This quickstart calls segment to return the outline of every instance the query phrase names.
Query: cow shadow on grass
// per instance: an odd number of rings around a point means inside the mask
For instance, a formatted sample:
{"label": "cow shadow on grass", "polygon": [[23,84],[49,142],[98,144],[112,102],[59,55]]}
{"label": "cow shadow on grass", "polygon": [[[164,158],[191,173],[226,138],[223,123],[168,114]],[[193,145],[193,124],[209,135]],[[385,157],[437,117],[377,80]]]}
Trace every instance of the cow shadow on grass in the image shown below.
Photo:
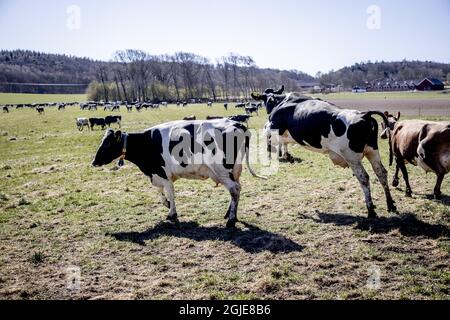
{"label": "cow shadow on grass", "polygon": [[417,219],[415,215],[411,213],[408,213],[397,216],[387,217],[382,217],[375,219],[370,219],[363,217],[337,213],[319,213],[317,218],[311,218],[318,223],[332,224],[339,226],[350,226],[356,224],[355,229],[366,231],[373,233],[384,234],[388,233],[394,230],[398,230],[403,236],[412,237],[425,237],[435,239],[442,237],[450,237],[450,228],[441,224],[431,224]]}
{"label": "cow shadow on grass", "polygon": [[145,241],[156,239],[163,236],[168,236],[191,239],[197,241],[217,241],[228,242],[244,250],[249,253],[256,253],[266,251],[274,253],[281,253],[298,252],[304,250],[302,246],[287,238],[278,234],[263,230],[253,225],[244,222],[240,222],[245,226],[245,229],[227,229],[223,227],[215,226],[202,226],[195,222],[180,222],[175,224],[167,222],[161,222],[154,227],[143,232],[124,232],[108,234],[117,240],[130,242],[145,246]]}

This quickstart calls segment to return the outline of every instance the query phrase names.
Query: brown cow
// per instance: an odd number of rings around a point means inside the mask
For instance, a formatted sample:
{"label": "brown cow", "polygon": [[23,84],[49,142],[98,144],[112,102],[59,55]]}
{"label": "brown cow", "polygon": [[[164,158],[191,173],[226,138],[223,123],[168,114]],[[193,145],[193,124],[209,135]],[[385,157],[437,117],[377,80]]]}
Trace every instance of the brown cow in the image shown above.
{"label": "brown cow", "polygon": [[[437,122],[418,120],[408,120],[398,122],[400,114],[396,117],[388,114],[388,120],[392,130],[392,146],[393,152],[396,162],[396,169],[393,181],[393,186],[397,187],[399,183],[399,170],[401,170],[403,176],[406,184],[406,196],[413,196],[405,163],[409,163],[414,165],[418,165],[427,172],[433,172],[438,176],[434,190],[434,195],[436,199],[441,199],[441,187],[444,177],[450,170],[450,122]],[[387,138],[383,133],[382,138]],[[391,165],[394,159],[390,159]]]}

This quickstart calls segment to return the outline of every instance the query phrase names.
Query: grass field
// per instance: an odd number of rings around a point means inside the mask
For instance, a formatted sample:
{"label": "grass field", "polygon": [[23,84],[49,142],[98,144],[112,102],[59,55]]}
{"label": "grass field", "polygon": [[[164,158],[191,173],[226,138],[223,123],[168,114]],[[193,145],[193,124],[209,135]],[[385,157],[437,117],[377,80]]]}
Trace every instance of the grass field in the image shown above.
{"label": "grass field", "polygon": [[[41,117],[33,110],[16,110],[0,115],[0,299],[39,299],[44,298],[103,299],[107,298],[154,299],[255,299],[392,299],[450,299],[450,185],[448,176],[443,185],[444,200],[440,202],[430,199],[435,177],[414,167],[409,167],[414,198],[404,198],[403,183],[393,193],[400,215],[387,214],[383,193],[370,169],[373,194],[380,220],[367,221],[362,191],[350,171],[334,167],[326,157],[293,146],[292,151],[301,161],[294,164],[281,163],[279,172],[267,181],[255,179],[244,169],[237,230],[227,230],[223,219],[230,197],[223,187],[216,188],[213,182],[180,180],[175,185],[180,223],[175,225],[164,222],[167,212],[149,181],[136,167],[129,163],[119,170],[114,164],[98,169],[90,167],[90,163],[103,134],[100,130],[77,132],[74,117],[104,116],[109,113],[81,111],[76,107],[70,107],[65,111],[49,110]],[[232,107],[227,113],[220,104],[211,109],[198,104],[184,109],[173,106],[159,110],[128,113],[122,110],[124,131],[140,131],[156,124],[194,114],[203,119],[207,114],[228,115],[239,113]],[[37,97],[0,95],[0,104],[37,102]],[[80,267],[80,288],[68,290],[69,268]],[[380,287],[366,286],[374,269],[380,271]],[[82,100],[82,98],[41,96],[42,102]],[[262,128],[266,115],[262,113],[250,121],[250,128]],[[387,167],[387,144],[383,141],[381,145],[383,160]]]}

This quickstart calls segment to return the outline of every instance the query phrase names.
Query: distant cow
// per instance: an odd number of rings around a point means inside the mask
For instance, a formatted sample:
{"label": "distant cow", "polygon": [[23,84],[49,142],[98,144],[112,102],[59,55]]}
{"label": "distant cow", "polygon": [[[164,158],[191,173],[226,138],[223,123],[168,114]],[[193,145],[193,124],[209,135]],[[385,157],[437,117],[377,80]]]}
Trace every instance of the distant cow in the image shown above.
{"label": "distant cow", "polygon": [[65,110],[65,108],[66,104],[64,103],[60,103],[62,104],[58,104],[58,111]]}
{"label": "distant cow", "polygon": [[234,115],[236,116],[232,116],[228,117],[228,119],[238,122],[244,123],[248,123],[248,122],[251,117],[251,115]]}
{"label": "distant cow", "polygon": [[240,178],[242,172],[244,156],[250,173],[256,177],[265,178],[257,175],[249,165],[249,147],[251,135],[245,126],[227,119],[212,121],[178,121],[166,123],[153,127],[141,133],[123,133],[119,131],[107,130],[92,163],[96,167],[106,165],[118,158],[132,162],[150,179],[152,184],[159,189],[163,206],[169,208],[168,220],[177,222],[174,182],[179,178],[205,180],[210,178],[217,184],[222,184],[230,192],[231,200],[225,218],[227,222],[227,227],[234,228],[237,221],[237,212],[241,189]]}
{"label": "distant cow", "polygon": [[3,106],[3,112],[5,113],[9,113],[9,107],[7,106]]}
{"label": "distant cow", "polygon": [[89,124],[89,120],[86,118],[76,118],[76,124],[79,131],[83,131],[83,130],[85,126],[89,129],[88,130],[90,129]]}
{"label": "distant cow", "polygon": [[87,110],[89,109],[89,105],[86,103],[80,103],[80,110]]}
{"label": "distant cow", "polygon": [[105,129],[106,127],[106,123],[104,118],[89,118],[89,122],[91,130],[95,129],[94,128],[94,126],[101,126],[102,129]]}
{"label": "distant cow", "polygon": [[[392,185],[396,188],[399,184],[399,171],[401,171],[406,185],[406,195],[412,197],[412,190],[410,185],[408,172],[404,163],[409,163],[414,165],[418,165],[427,172],[433,172],[437,175],[437,179],[434,190],[434,195],[436,199],[442,199],[441,186],[445,175],[450,172],[450,122],[437,122],[417,120],[410,120],[398,121],[400,118],[400,112],[396,117],[387,113],[390,129],[393,130],[391,138],[392,142],[393,157],[390,162],[392,164],[395,157],[396,164],[396,168]],[[383,132],[382,138],[389,138]]]}
{"label": "distant cow", "polygon": [[122,118],[121,116],[108,116],[105,118],[105,122],[108,126],[109,128],[111,124],[116,123],[120,126],[118,127],[121,128],[121,124]]}
{"label": "distant cow", "polygon": [[187,121],[191,121],[196,120],[196,116],[195,115],[191,115],[191,116],[184,117],[183,120]]}
{"label": "distant cow", "polygon": [[38,106],[37,105],[36,110],[38,113],[39,114],[41,115],[44,114],[44,107],[40,106]]}
{"label": "distant cow", "polygon": [[128,112],[132,112],[133,108],[131,105],[126,105],[127,110]]}
{"label": "distant cow", "polygon": [[383,112],[373,111],[363,112],[346,109],[341,109],[328,102],[294,93],[283,94],[284,90],[284,85],[280,90],[268,89],[262,94],[251,94],[256,101],[264,101],[269,118],[265,128],[269,151],[276,147],[290,143],[297,143],[312,151],[328,155],[335,165],[345,168],[350,167],[354,175],[358,180],[364,193],[369,218],[375,218],[376,214],[370,190],[369,176],[362,163],[364,156],[368,159],[384,190],[388,211],[397,211],[390,192],[386,170],[383,166],[378,148],[378,123],[372,116],[379,115],[388,126],[388,120]]}
{"label": "distant cow", "polygon": [[221,116],[208,116],[207,115],[206,120],[211,120],[222,119],[225,117]]}
{"label": "distant cow", "polygon": [[228,110],[228,103],[224,103],[224,106],[225,110]]}
{"label": "distant cow", "polygon": [[258,116],[258,107],[256,106],[250,105],[245,107],[245,112],[249,115],[253,114],[251,113],[256,113]]}
{"label": "distant cow", "polygon": [[235,105],[235,108],[245,108],[246,104],[244,103],[239,103]]}
{"label": "distant cow", "polygon": [[207,106],[210,107],[212,107],[212,102],[208,101],[210,102],[207,102]]}

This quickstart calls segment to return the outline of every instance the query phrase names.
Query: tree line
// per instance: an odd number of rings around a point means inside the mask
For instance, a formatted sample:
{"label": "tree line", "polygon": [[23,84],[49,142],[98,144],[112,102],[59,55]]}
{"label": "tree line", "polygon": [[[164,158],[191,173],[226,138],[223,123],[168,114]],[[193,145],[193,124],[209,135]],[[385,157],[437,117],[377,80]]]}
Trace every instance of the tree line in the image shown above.
{"label": "tree line", "polygon": [[178,52],[172,55],[152,55],[140,50],[125,50],[115,52],[112,62],[99,66],[96,70],[96,80],[90,84],[87,92],[90,99],[94,100],[115,101],[150,101],[157,102],[164,101],[209,100],[213,101],[239,99],[248,99],[252,91],[259,91],[271,86],[277,86],[282,83],[291,90],[298,90],[303,83],[314,81],[314,78],[300,71],[286,71],[258,68],[251,57],[234,54],[222,57],[213,62],[206,58],[193,53],[183,52]]}

